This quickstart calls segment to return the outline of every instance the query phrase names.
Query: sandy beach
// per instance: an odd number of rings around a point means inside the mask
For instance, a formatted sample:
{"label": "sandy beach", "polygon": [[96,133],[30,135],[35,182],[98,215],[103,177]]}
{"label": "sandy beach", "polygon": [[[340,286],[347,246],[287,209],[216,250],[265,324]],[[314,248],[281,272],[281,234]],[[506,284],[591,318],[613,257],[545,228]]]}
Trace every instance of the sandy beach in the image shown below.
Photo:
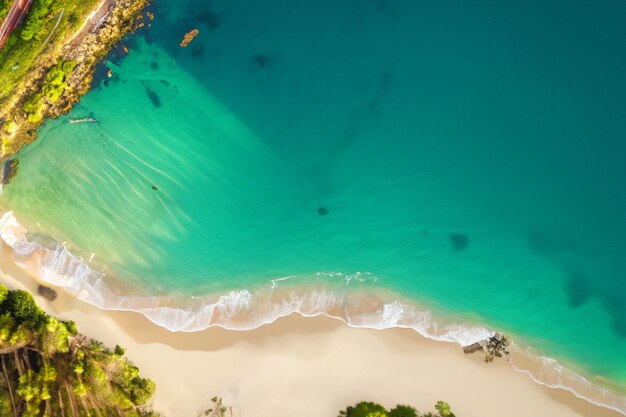
{"label": "sandy beach", "polygon": [[[157,386],[153,406],[169,417],[195,417],[208,407],[212,396],[221,396],[237,416],[335,416],[340,409],[361,400],[377,401],[387,406],[408,402],[423,411],[430,410],[438,399],[448,401],[458,417],[540,416],[563,417],[617,417],[621,414],[589,403],[564,390],[541,387],[525,375],[514,371],[504,360],[488,365],[483,363],[480,356],[466,356],[456,344],[431,341],[408,329],[369,330],[352,328],[337,320],[322,317],[309,318],[293,315],[255,330],[239,332],[215,328],[195,333],[172,333],[155,325],[138,313],[99,310],[60,290],[57,300],[50,302],[36,295],[36,301],[49,312],[63,319],[76,321],[80,332],[112,346],[118,344],[126,348],[126,356],[140,368],[143,375],[154,380]],[[4,249],[0,260],[1,270],[0,281],[9,287],[27,289],[36,294],[37,281],[15,266]]]}

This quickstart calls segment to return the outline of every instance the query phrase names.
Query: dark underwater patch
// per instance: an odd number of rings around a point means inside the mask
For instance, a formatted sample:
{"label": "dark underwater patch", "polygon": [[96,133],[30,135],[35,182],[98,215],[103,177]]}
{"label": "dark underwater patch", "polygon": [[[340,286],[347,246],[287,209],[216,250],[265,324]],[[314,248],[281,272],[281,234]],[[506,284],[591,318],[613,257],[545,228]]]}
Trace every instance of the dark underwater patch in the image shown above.
{"label": "dark underwater patch", "polygon": [[256,69],[262,69],[266,68],[271,65],[271,60],[267,55],[263,54],[258,54],[252,57],[250,62],[252,67]]}
{"label": "dark underwater patch", "polygon": [[467,248],[467,247],[469,243],[469,239],[467,235],[466,234],[458,233],[450,233],[449,236],[450,241],[454,250],[457,251],[461,251]]}
{"label": "dark underwater patch", "polygon": [[146,92],[148,96],[154,107],[158,108],[162,106],[161,100],[157,93],[148,87],[146,87]]}
{"label": "dark underwater patch", "polygon": [[574,271],[568,272],[568,279],[567,286],[569,302],[572,307],[578,307],[584,303],[589,297],[590,292],[591,288],[587,280],[583,275]]}
{"label": "dark underwater patch", "polygon": [[191,50],[191,56],[194,57],[198,57],[203,55],[204,53],[205,48],[202,46],[193,46]]}
{"label": "dark underwater patch", "polygon": [[325,216],[329,214],[329,211],[324,207],[320,206],[317,210],[317,213],[321,216]]}
{"label": "dark underwater patch", "polygon": [[151,69],[155,71],[159,69],[160,66],[158,62],[153,60],[150,64]]}
{"label": "dark underwater patch", "polygon": [[219,16],[216,14],[209,11],[205,11],[198,14],[197,17],[200,22],[205,25],[208,30],[211,31],[217,29],[219,26]]}
{"label": "dark underwater patch", "polygon": [[109,83],[109,79],[108,75],[109,69],[104,62],[99,62],[101,63],[96,64],[95,68],[94,75],[91,82],[90,89],[99,88],[103,84],[108,87]]}
{"label": "dark underwater patch", "polygon": [[[623,275],[613,277],[610,281],[605,275],[600,279],[593,275],[598,274],[606,275],[605,271],[595,271],[585,267],[585,259],[594,253],[585,247],[584,241],[564,231],[542,231],[534,230],[529,232],[527,240],[529,249],[534,253],[550,260],[561,268],[567,279],[564,285],[570,306],[574,308],[581,306],[591,298],[597,298],[610,317],[613,330],[621,337],[626,338],[626,292],[626,282],[624,278],[625,270],[621,269]],[[579,271],[584,268],[584,273]]]}
{"label": "dark underwater patch", "polygon": [[527,239],[529,249],[534,253],[548,257],[552,257],[563,253],[577,250],[579,245],[573,237],[563,232],[548,233],[541,231],[534,230],[529,232]]}
{"label": "dark underwater patch", "polygon": [[114,46],[108,56],[107,55],[107,60],[118,66],[120,65],[122,61],[128,54],[130,50],[136,47],[136,41],[132,38],[127,38],[124,43],[120,43]]}

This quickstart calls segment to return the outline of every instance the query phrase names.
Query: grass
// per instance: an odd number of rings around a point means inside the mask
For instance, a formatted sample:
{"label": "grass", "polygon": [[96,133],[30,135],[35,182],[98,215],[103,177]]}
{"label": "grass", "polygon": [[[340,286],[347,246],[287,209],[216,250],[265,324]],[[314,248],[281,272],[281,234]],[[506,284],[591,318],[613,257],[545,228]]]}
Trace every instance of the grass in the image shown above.
{"label": "grass", "polygon": [[7,13],[11,3],[10,4],[10,0],[0,0],[0,21],[6,17]]}
{"label": "grass", "polygon": [[[98,0],[35,0],[28,14],[21,24],[13,31],[6,44],[0,51],[0,106],[17,89],[28,74],[37,67],[40,62],[39,58],[43,52],[54,51],[58,52],[65,39],[74,34],[82,25],[84,20],[100,1]],[[10,4],[11,0],[0,0],[0,16],[6,5]],[[45,42],[55,26],[61,15],[61,21],[46,44]]]}

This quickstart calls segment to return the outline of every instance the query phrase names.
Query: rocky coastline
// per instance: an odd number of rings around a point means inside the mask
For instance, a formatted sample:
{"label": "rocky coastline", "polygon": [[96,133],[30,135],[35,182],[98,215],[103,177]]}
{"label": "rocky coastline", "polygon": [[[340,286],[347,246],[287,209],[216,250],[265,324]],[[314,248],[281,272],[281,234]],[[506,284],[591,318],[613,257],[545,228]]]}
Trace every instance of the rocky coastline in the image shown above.
{"label": "rocky coastline", "polygon": [[[47,118],[56,118],[69,112],[82,96],[89,91],[96,66],[124,36],[144,26],[144,17],[142,13],[148,4],[148,0],[103,0],[82,28],[70,38],[64,40],[61,47],[43,52],[38,56],[36,67],[29,71],[28,75],[9,97],[0,103],[0,135],[2,139],[2,146],[0,152],[0,161],[4,166],[25,145],[31,143],[36,139],[38,129]],[[75,66],[65,79],[66,86],[57,99],[51,100],[44,96],[40,97],[37,119],[29,116],[24,109],[25,102],[41,92],[48,74],[52,68],[65,62],[72,62]],[[15,175],[10,168],[8,176]],[[5,168],[3,178],[8,175]],[[17,163],[10,166],[17,167]]]}

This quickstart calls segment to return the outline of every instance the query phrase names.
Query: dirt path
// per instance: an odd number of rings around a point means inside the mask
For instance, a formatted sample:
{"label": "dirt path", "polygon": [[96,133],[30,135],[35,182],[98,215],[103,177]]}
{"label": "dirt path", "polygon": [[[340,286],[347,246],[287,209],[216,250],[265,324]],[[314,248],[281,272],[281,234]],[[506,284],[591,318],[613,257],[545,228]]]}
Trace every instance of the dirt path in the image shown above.
{"label": "dirt path", "polygon": [[66,44],[76,44],[80,43],[84,36],[91,32],[99,26],[110,11],[113,0],[102,0],[98,5],[96,9],[90,13],[84,21],[82,26],[75,33],[72,38],[70,38]]}

